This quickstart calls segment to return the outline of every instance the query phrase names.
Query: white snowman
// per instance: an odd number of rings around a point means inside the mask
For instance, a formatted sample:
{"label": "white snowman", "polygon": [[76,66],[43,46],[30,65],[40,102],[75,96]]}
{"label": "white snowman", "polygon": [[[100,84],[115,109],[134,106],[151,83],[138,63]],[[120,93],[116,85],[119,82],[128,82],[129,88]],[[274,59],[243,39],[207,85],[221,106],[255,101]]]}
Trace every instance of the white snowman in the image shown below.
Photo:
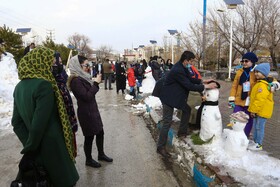
{"label": "white snowman", "polygon": [[224,144],[224,149],[227,154],[234,157],[242,157],[245,153],[247,149],[249,141],[246,136],[244,132],[244,129],[249,118],[249,115],[242,111],[240,111],[230,115],[230,124],[227,126],[231,126],[233,130],[229,129],[224,129],[223,134],[224,139],[225,137]]}
{"label": "white snowman", "polygon": [[219,95],[219,91],[220,85],[216,81],[217,87],[218,88],[206,90],[204,92],[204,96],[205,100],[202,104],[203,106],[201,114],[201,127],[199,136],[203,141],[207,141],[211,139],[213,137],[220,137],[222,133],[222,120],[221,115],[218,104]]}

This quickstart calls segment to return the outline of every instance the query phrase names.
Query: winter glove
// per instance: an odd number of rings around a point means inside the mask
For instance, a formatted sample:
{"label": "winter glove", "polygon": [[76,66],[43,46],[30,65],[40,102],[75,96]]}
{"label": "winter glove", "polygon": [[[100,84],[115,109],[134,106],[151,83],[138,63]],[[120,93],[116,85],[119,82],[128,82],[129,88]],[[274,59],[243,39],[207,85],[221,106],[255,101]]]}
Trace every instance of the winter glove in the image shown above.
{"label": "winter glove", "polygon": [[22,172],[26,172],[27,171],[32,170],[35,163],[35,159],[37,154],[34,152],[27,152],[29,153],[25,153],[22,158],[19,164],[19,168]]}
{"label": "winter glove", "polygon": [[256,117],[256,113],[250,113],[250,115],[253,119],[254,118]]}
{"label": "winter glove", "polygon": [[277,81],[273,81],[271,87],[271,91],[275,91],[274,92],[280,89],[280,83]]}
{"label": "winter glove", "polygon": [[229,101],[228,104],[229,108],[234,108],[235,106],[235,105],[234,101]]}
{"label": "winter glove", "polygon": [[234,108],[235,106],[235,102],[234,104],[235,98],[234,96],[230,96],[228,99],[228,104],[229,108]]}

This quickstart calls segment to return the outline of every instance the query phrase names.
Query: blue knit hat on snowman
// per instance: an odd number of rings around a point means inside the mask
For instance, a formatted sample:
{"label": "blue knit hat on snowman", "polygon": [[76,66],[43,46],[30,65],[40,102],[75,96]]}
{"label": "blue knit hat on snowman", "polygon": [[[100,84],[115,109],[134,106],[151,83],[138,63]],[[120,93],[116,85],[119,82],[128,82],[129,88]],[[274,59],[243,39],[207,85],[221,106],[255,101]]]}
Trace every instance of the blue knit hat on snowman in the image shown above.
{"label": "blue knit hat on snowman", "polygon": [[267,77],[270,71],[270,64],[268,63],[262,63],[258,65],[257,65],[254,70],[260,72],[261,73],[266,77]]}

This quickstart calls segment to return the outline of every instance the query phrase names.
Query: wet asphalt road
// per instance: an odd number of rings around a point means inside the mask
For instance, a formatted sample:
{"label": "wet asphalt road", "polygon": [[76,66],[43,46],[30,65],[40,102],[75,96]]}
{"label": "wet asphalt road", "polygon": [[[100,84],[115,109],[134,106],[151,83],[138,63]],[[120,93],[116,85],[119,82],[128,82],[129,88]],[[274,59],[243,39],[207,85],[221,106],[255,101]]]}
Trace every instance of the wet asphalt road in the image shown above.
{"label": "wet asphalt road", "polygon": [[[85,158],[83,150],[83,136],[80,128],[77,134],[78,153],[76,166],[81,177],[75,187],[95,186],[102,187],[110,187],[114,186],[119,187],[164,187],[162,186],[171,187],[182,186],[178,183],[176,178],[171,170],[167,168],[161,156],[156,153],[156,144],[147,128],[143,118],[132,114],[130,102],[125,100],[122,94],[117,95],[113,84],[114,90],[104,90],[103,84],[101,84],[99,93],[97,95],[97,99],[104,126],[105,138],[105,153],[114,159],[113,163],[100,162],[102,166],[101,168],[91,168],[85,166]],[[21,145],[13,133],[7,133],[0,137],[0,187],[9,186],[11,181],[15,178],[17,171],[17,165],[21,156],[19,153],[21,149]],[[97,150],[94,143],[92,154],[94,159],[97,159]],[[194,186],[186,180],[183,186]]]}

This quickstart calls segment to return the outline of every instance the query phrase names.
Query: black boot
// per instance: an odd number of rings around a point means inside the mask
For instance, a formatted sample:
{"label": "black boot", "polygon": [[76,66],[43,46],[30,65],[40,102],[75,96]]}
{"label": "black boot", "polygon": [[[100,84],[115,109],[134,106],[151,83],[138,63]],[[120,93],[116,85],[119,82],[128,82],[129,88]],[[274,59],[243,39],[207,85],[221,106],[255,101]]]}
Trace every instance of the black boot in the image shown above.
{"label": "black boot", "polygon": [[132,95],[135,100],[136,96],[135,89],[134,87],[132,94]]}
{"label": "black boot", "polygon": [[98,151],[98,160],[100,160],[108,162],[113,162],[113,159],[105,155],[104,150],[104,131],[103,131],[97,135],[96,136],[96,143]]}
{"label": "black boot", "polygon": [[109,162],[113,162],[113,159],[109,157],[104,154],[102,155],[98,155],[98,160]]}
{"label": "black boot", "polygon": [[101,164],[93,159],[88,160],[87,158],[86,162],[86,166],[88,166],[92,167],[97,168],[101,167]]}
{"label": "black boot", "polygon": [[96,168],[102,167],[100,166],[102,165],[93,159],[92,158],[91,151],[92,153],[92,145],[86,145],[85,143],[84,147],[84,151],[86,156],[86,161],[85,165],[88,166]]}
{"label": "black boot", "polygon": [[137,87],[137,92],[138,94],[142,94],[144,92],[140,92],[140,87]]}

